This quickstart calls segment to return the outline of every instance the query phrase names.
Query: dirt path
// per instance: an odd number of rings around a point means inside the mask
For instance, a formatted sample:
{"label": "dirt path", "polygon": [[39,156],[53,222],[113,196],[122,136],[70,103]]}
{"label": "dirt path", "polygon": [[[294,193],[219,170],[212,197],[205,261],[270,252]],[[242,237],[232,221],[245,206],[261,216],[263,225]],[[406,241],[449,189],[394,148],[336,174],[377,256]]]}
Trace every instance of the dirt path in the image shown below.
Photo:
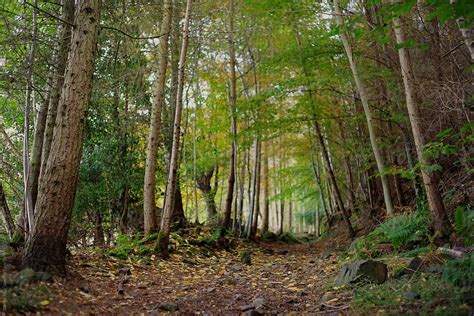
{"label": "dirt path", "polygon": [[[169,261],[154,260],[150,265],[118,260],[107,256],[95,254],[79,254],[74,257],[69,268],[73,273],[69,280],[57,280],[51,287],[52,299],[50,304],[44,308],[46,312],[97,313],[154,313],[176,309],[181,313],[211,314],[235,314],[254,309],[261,312],[271,313],[306,312],[310,313],[327,312],[332,308],[332,302],[326,300],[325,305],[321,305],[321,297],[326,291],[325,286],[333,278],[336,271],[335,256],[321,255],[319,250],[306,245],[290,246],[268,246],[242,245],[230,252],[220,250],[211,255],[200,254],[191,256],[175,255]],[[123,294],[117,293],[121,277],[119,271],[123,267],[130,268],[131,273],[123,289]],[[240,254],[244,251],[252,252],[252,265],[241,264]],[[345,308],[341,305],[336,310]]]}

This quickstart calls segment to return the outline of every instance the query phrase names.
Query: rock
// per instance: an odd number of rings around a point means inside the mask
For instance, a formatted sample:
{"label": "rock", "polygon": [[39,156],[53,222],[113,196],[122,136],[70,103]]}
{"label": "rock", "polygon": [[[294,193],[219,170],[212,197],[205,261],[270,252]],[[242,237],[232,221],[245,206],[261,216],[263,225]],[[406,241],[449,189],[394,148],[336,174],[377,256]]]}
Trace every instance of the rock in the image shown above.
{"label": "rock", "polygon": [[131,275],[131,269],[128,267],[122,267],[124,268],[120,268],[119,271],[119,275]]}
{"label": "rock", "polygon": [[269,254],[274,254],[274,253],[273,249],[267,248],[266,247],[263,251],[264,253]]}
{"label": "rock", "polygon": [[409,293],[404,293],[402,296],[402,298],[412,300],[416,300],[421,298],[421,297],[418,293],[412,292],[407,292]]}
{"label": "rock", "polygon": [[325,302],[329,301],[334,298],[336,297],[332,294],[330,293],[326,293],[320,298],[320,302]]}
{"label": "rock", "polygon": [[197,265],[197,262],[195,260],[187,258],[185,258],[181,261],[187,265],[192,266]]}
{"label": "rock", "polygon": [[321,258],[319,259],[327,259],[332,255],[333,251],[328,249],[325,250],[321,253],[319,257]]}
{"label": "rock", "polygon": [[229,269],[233,272],[238,272],[242,270],[242,266],[240,265],[234,265]]}
{"label": "rock", "polygon": [[265,300],[262,298],[257,298],[250,304],[241,306],[240,309],[243,313],[244,312],[252,310],[257,310],[259,313],[264,310],[263,309],[265,306]]}
{"label": "rock", "polygon": [[51,275],[49,273],[43,272],[36,272],[32,269],[30,268],[26,268],[15,275],[13,279],[10,280],[11,286],[28,284],[37,281],[47,281],[51,279]]}
{"label": "rock", "polygon": [[409,263],[407,267],[395,273],[394,278],[398,279],[405,275],[411,275],[422,270],[424,264],[422,259],[421,258],[417,256],[412,259]]}
{"label": "rock", "polygon": [[171,312],[175,312],[179,310],[179,308],[176,304],[172,303],[163,303],[158,306],[158,310],[162,311]]}
{"label": "rock", "polygon": [[380,284],[386,281],[387,277],[387,266],[383,263],[378,261],[372,260],[358,260],[351,262],[347,263],[342,266],[341,270],[334,283],[337,286],[347,284],[355,283],[364,280],[366,280]]}

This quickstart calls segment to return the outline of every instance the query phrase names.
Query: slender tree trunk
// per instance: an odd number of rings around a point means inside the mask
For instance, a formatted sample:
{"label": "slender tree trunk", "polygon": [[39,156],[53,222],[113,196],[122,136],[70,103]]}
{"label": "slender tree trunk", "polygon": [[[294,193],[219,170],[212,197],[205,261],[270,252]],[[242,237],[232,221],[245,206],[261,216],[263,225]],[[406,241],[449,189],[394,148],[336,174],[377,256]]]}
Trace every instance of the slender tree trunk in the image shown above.
{"label": "slender tree trunk", "polygon": [[264,233],[268,231],[269,225],[269,208],[270,204],[269,199],[269,177],[268,156],[268,152],[264,142],[264,147],[263,170],[263,182],[264,200],[264,204],[262,220],[262,233]]}
{"label": "slender tree trunk", "polygon": [[148,136],[147,155],[145,168],[144,187],[144,230],[145,236],[157,230],[158,227],[155,201],[156,187],[155,172],[156,174],[156,156],[160,138],[161,124],[161,116],[164,100],[164,96],[166,81],[166,76],[168,60],[168,49],[169,45],[168,41],[171,28],[172,12],[172,0],[168,0],[164,2],[163,12],[162,29],[165,35],[160,39],[159,54],[159,62],[156,85],[154,89],[151,118],[150,127],[150,131]]}
{"label": "slender tree trunk", "polygon": [[29,173],[30,163],[29,156],[30,122],[30,113],[32,105],[32,98],[34,74],[33,68],[35,60],[38,28],[37,21],[38,10],[36,9],[38,2],[37,0],[34,1],[33,22],[33,26],[32,35],[28,58],[26,84],[26,92],[24,110],[24,126],[23,149],[23,160],[24,194],[24,206],[28,220],[28,231],[31,232],[33,228],[34,218],[34,206],[32,200],[32,194],[29,185]]}
{"label": "slender tree trunk", "polygon": [[[418,105],[415,100],[414,81],[414,74],[410,62],[409,54],[407,48],[399,48],[398,51],[405,91],[406,101],[409,116],[416,148],[418,159],[422,166],[421,170],[423,181],[425,188],[428,202],[432,215],[435,232],[438,238],[443,238],[448,236],[450,231],[450,225],[441,193],[438,186],[439,182],[437,173],[428,172],[427,168],[431,163],[423,154],[423,148],[425,144],[422,132],[421,119],[420,111]],[[402,44],[406,42],[404,30],[399,17],[394,17],[393,23],[395,34],[397,44]]]}
{"label": "slender tree trunk", "polygon": [[99,26],[100,8],[100,0],[82,0],[79,5],[72,40],[71,52],[65,76],[65,80],[58,108],[57,124],[53,138],[49,157],[44,176],[40,184],[36,211],[35,224],[27,241],[23,259],[24,265],[38,271],[49,271],[64,274],[67,236],[71,220],[76,187],[79,171],[79,165],[82,151],[83,133],[92,86],[92,79],[96,50],[96,43]]}
{"label": "slender tree trunk", "polygon": [[[343,158],[346,177],[349,204],[352,212],[356,212],[357,211],[356,206],[356,197],[355,199],[353,180],[352,170],[349,158],[350,154],[346,151],[344,154],[344,158]],[[336,122],[338,126],[339,131],[339,135],[343,146],[346,146],[346,139],[342,123],[340,119],[336,119]]]}
{"label": "slender tree trunk", "polygon": [[233,0],[228,0],[229,14],[229,19],[228,44],[231,76],[230,77],[230,107],[231,129],[232,140],[230,158],[230,168],[228,182],[228,188],[222,225],[224,228],[228,228],[230,222],[235,182],[237,145],[236,142],[236,137],[237,131],[235,114],[236,110],[237,93],[236,92],[236,61],[233,35],[234,29],[234,4]]}
{"label": "slender tree trunk", "polygon": [[326,148],[325,141],[322,134],[318,121],[314,119],[314,125],[317,137],[319,141],[320,148],[326,165],[326,169],[329,175],[329,178],[331,182],[333,187],[338,208],[340,209],[350,238],[353,238],[355,235],[352,225],[349,218],[349,215],[346,210],[343,203],[342,198],[333,169],[332,169],[330,160],[328,152]]}
{"label": "slender tree trunk", "polygon": [[[390,193],[390,189],[385,171],[385,167],[383,159],[378,146],[372,120],[372,114],[368,102],[368,98],[363,84],[359,76],[356,64],[353,58],[352,49],[344,31],[343,30],[340,34],[341,39],[346,52],[357,88],[360,96],[366,117],[370,140],[373,151],[382,183],[384,200],[388,215],[393,215],[393,205]],[[337,0],[334,0],[334,4],[335,20],[340,27],[344,24],[341,11],[338,4]]]}
{"label": "slender tree trunk", "polygon": [[249,213],[249,223],[248,228],[247,238],[251,239],[255,237],[257,229],[259,208],[260,186],[260,141],[258,135],[255,138],[255,147],[254,166],[252,186],[252,195]]}
{"label": "slender tree trunk", "polygon": [[32,152],[30,162],[29,168],[28,183],[28,189],[31,195],[31,205],[34,211],[34,205],[35,207],[38,191],[38,187],[41,164],[42,147],[43,145],[45,128],[48,109],[50,98],[51,87],[53,78],[53,68],[51,68],[47,83],[47,89],[44,100],[38,111],[36,118],[35,129]]}
{"label": "slender tree trunk", "polygon": [[11,238],[12,238],[15,231],[15,227],[12,215],[8,206],[8,205],[2,184],[0,180],[0,206],[2,213],[2,215],[7,233],[10,239]]}
{"label": "slender tree trunk", "polygon": [[186,59],[189,37],[189,26],[192,3],[192,0],[188,0],[186,8],[186,12],[183,29],[182,45],[180,55],[178,79],[178,91],[175,110],[175,115],[173,133],[173,138],[170,165],[170,169],[168,177],[166,196],[161,225],[161,237],[158,242],[163,256],[165,258],[169,257],[168,248],[169,240],[169,236],[171,228],[177,181],[179,157],[178,158],[179,150],[181,118],[183,103],[183,92],[185,80],[185,75]]}

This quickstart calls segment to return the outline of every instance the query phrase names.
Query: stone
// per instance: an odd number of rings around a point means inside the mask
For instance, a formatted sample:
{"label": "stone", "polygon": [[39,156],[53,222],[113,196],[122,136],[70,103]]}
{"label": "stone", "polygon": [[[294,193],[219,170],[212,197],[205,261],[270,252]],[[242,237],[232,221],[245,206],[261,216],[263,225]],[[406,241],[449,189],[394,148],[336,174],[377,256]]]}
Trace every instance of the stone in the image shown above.
{"label": "stone", "polygon": [[172,303],[163,303],[158,306],[158,310],[168,312],[175,312],[179,310],[179,308],[176,304]]}
{"label": "stone", "polygon": [[402,296],[402,298],[410,300],[416,300],[421,298],[421,297],[418,293],[412,292],[407,292],[409,293],[404,293]]}
{"label": "stone", "polygon": [[342,266],[341,270],[334,283],[337,286],[343,285],[347,285],[352,283],[356,283],[363,280],[380,284],[385,282],[387,278],[387,265],[379,261],[368,259],[370,260],[359,260],[346,263]]}
{"label": "stone", "polygon": [[242,270],[242,266],[240,265],[236,265],[238,264],[234,265],[229,269],[234,272],[238,272]]}
{"label": "stone", "polygon": [[422,271],[424,267],[424,263],[422,259],[419,256],[415,257],[409,262],[408,266],[399,271],[394,274],[394,279],[398,279],[406,275],[411,275],[417,272],[421,272]]}

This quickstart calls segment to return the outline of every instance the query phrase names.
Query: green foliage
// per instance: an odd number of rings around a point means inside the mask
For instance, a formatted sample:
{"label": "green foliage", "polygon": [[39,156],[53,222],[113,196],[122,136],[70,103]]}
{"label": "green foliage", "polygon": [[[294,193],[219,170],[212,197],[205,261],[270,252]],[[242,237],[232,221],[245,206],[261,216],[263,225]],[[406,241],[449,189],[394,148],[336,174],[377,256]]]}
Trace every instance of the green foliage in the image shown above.
{"label": "green foliage", "polygon": [[454,259],[449,261],[444,265],[443,269],[442,276],[444,280],[457,286],[464,287],[468,287],[472,288],[474,285],[474,253],[470,253],[459,259]]}
{"label": "green foliage", "polygon": [[[17,287],[5,290],[4,296],[0,295],[0,306],[3,305],[6,309],[8,311],[20,313],[24,313],[35,312],[44,306],[49,304],[49,299],[50,293],[45,285],[39,285],[32,287]],[[2,304],[2,297],[4,301]]]}
{"label": "green foliage", "polygon": [[456,208],[454,215],[454,227],[456,234],[464,239],[465,246],[469,246],[473,245],[474,241],[474,212],[471,210],[460,206]]}
{"label": "green foliage", "polygon": [[115,248],[110,251],[109,254],[120,259],[127,260],[133,248],[133,243],[131,238],[127,235],[119,235],[116,240],[116,244]]}
{"label": "green foliage", "polygon": [[145,239],[142,239],[142,236],[140,234],[136,235],[134,239],[127,235],[119,235],[117,238],[115,247],[109,251],[109,255],[110,255],[123,260],[127,260],[129,258],[133,255],[137,255],[140,256],[152,253],[154,248],[150,243],[159,238],[159,233],[155,233],[157,234],[152,234]]}
{"label": "green foliage", "polygon": [[376,257],[381,254],[377,251],[377,245],[383,243],[387,243],[391,244],[398,249],[409,246],[417,242],[422,241],[427,238],[429,219],[429,214],[425,206],[422,206],[415,212],[407,214],[401,214],[394,217],[379,226],[373,231],[366,236],[361,238],[356,242],[354,247],[356,256],[364,258],[371,257]]}
{"label": "green foliage", "polygon": [[285,242],[283,243],[294,244],[299,244],[300,242],[295,236],[288,232],[286,232],[280,235],[279,236],[280,241]]}
{"label": "green foliage", "polygon": [[252,264],[251,257],[251,253],[249,252],[242,252],[240,256],[241,258],[241,262],[247,265],[251,265]]}
{"label": "green foliage", "polygon": [[267,231],[262,234],[261,239],[265,242],[274,242],[278,241],[278,235],[270,231]]}
{"label": "green foliage", "polygon": [[[352,309],[358,314],[372,314],[381,310],[389,314],[400,314],[408,311],[417,314],[428,315],[460,315],[469,313],[469,308],[466,304],[469,300],[469,289],[455,286],[441,278],[433,275],[420,274],[415,276],[408,284],[405,280],[392,280],[380,285],[369,284],[360,286],[355,289],[354,297],[351,304]],[[420,295],[421,299],[415,302],[411,299],[403,297],[407,293],[415,293]]]}

